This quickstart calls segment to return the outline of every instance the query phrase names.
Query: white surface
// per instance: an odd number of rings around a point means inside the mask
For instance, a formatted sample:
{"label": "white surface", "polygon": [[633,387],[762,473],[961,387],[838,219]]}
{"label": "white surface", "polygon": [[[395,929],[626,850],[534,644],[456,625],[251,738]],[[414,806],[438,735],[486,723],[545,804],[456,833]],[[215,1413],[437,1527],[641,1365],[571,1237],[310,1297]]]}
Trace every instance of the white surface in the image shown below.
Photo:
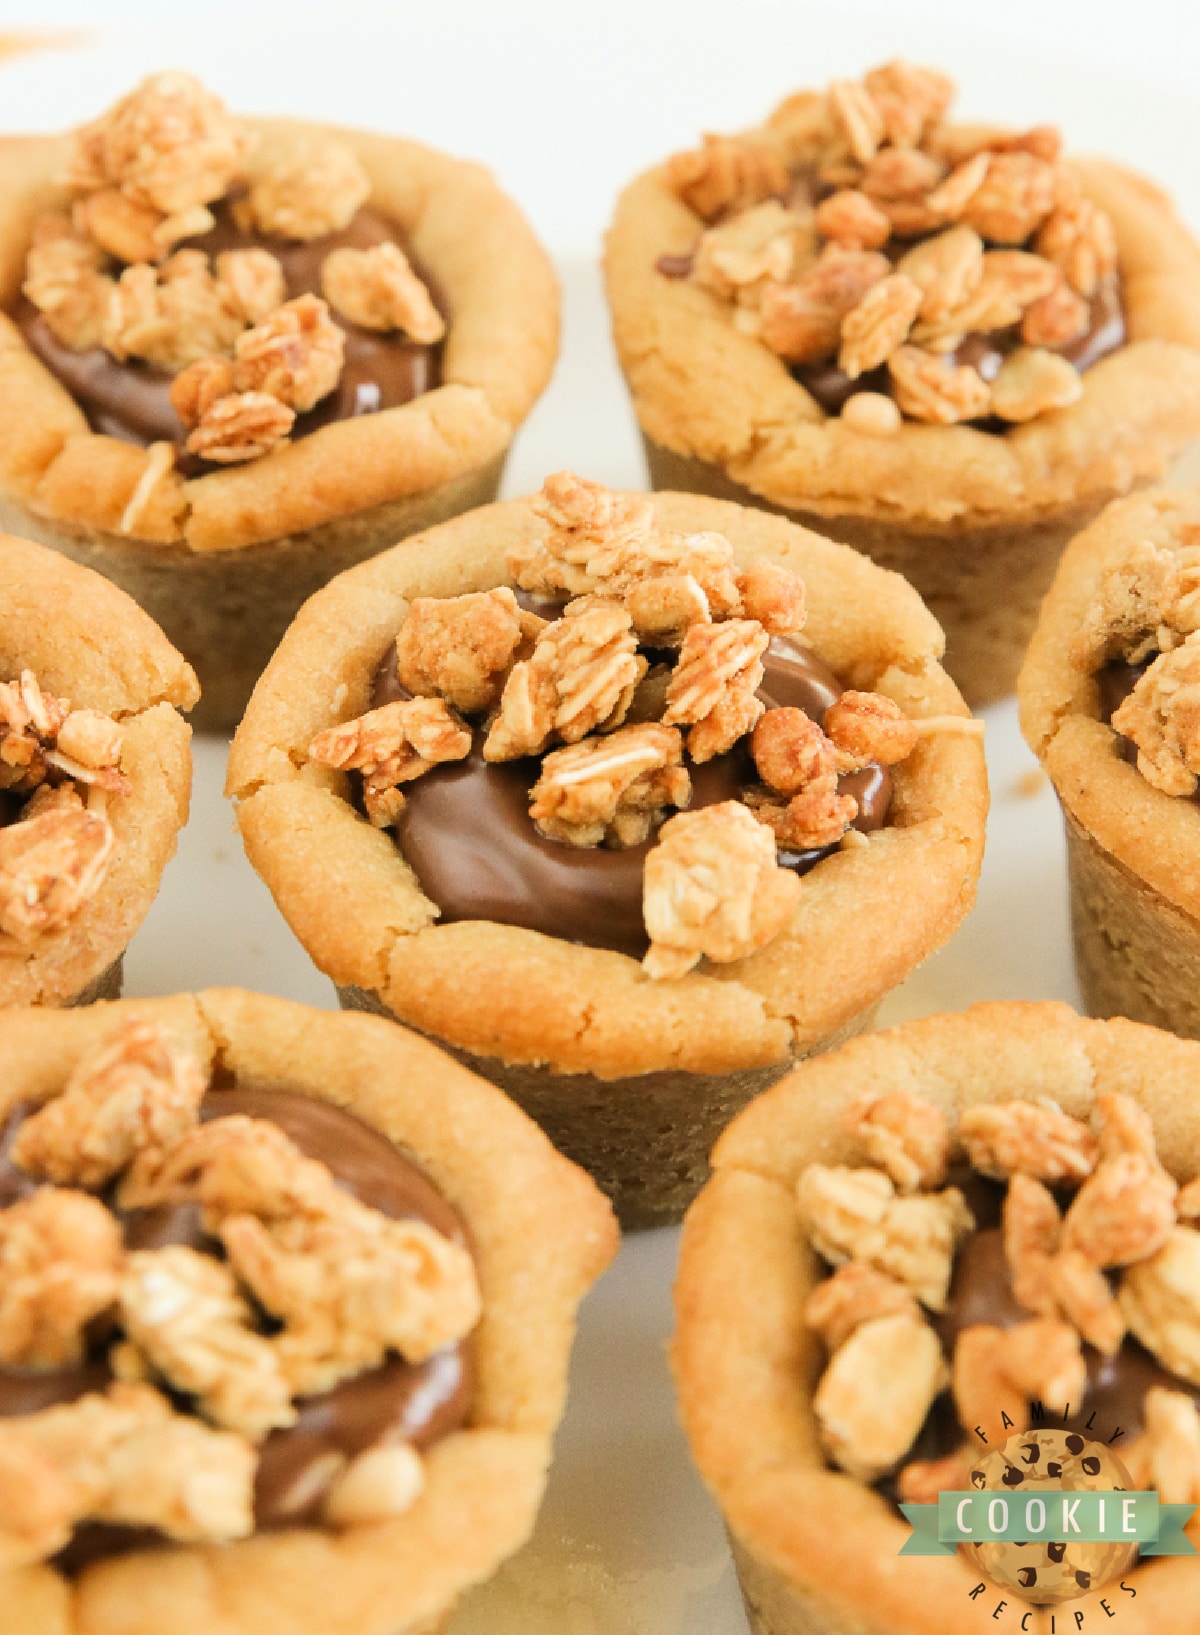
{"label": "white surface", "polygon": [[[855,0],[835,8],[744,0],[736,6],[487,4],[453,0],[422,8],[338,5],[339,32],[328,31],[329,5],[177,5],[171,27],[156,23],[162,5],[2,0],[0,27],[93,24],[101,33],[81,49],[20,59],[0,69],[0,119],[7,129],[45,129],[93,114],[141,73],[174,62],[194,69],[242,107],[303,112],[405,132],[488,161],[527,209],[559,262],[566,294],[565,347],[556,380],[517,443],[506,492],[524,492],[565,464],[617,486],[641,486],[646,479],[630,413],[611,353],[595,255],[615,190],[638,168],[707,129],[752,122],[785,91],[901,53],[957,72],[968,112],[1030,122],[1058,117],[1074,146],[1105,149],[1143,167],[1175,191],[1193,221],[1200,219],[1190,80],[1200,54],[1200,8],[1183,4],[1065,6],[1022,0],[999,8],[931,0],[877,14]],[[677,1234],[667,1231],[632,1240],[584,1309],[568,1410],[537,1535],[520,1557],[461,1607],[453,1635],[744,1635],[745,1625],[719,1519],[690,1465],[675,1419],[665,1352]],[[991,998],[1076,998],[1069,960],[1062,839],[1050,787],[1026,788],[1035,764],[1019,739],[1012,705],[987,713],[993,811],[978,907],[954,941],[886,1002],[886,1022]],[[193,817],[157,902],[128,956],[126,992],[141,995],[230,982],[329,1006],[334,993],[293,940],[243,856],[222,791],[224,744],[198,742]],[[992,33],[963,27],[974,16]]]}

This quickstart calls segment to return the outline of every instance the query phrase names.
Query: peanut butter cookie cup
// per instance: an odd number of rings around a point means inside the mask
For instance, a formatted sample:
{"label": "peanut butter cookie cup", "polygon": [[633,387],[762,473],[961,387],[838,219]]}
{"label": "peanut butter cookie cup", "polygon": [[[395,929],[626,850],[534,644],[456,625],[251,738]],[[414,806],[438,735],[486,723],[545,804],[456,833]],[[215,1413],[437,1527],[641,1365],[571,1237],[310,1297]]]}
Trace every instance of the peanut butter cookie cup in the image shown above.
{"label": "peanut butter cookie cup", "polygon": [[1063,159],[1057,129],[956,124],[948,116],[954,86],[945,75],[894,61],[864,77],[787,98],[761,126],[736,136],[716,136],[638,177],[621,196],[607,241],[606,270],[615,339],[646,445],[654,485],[771,506],[905,574],[947,631],[946,667],[973,707],[1010,693],[1044,591],[1065,543],[1111,499],[1163,472],[1200,429],[1200,250],[1158,188],[1112,163]]}
{"label": "peanut butter cookie cup", "polygon": [[68,136],[9,140],[0,154],[0,520],[113,578],[151,613],[194,666],[204,687],[197,726],[232,731],[268,658],[303,600],[336,573],[403,537],[495,497],[510,441],[548,380],[557,350],[558,292],[551,266],[520,212],[482,168],[408,141],[295,121],[238,119],[187,73],[154,74],[97,121]]}
{"label": "peanut butter cookie cup", "polygon": [[322,1012],[232,989],[96,1006],[55,1018],[29,1009],[0,1015],[3,1074],[0,1219],[0,1625],[10,1635],[159,1635],[165,1629],[257,1635],[266,1617],[278,1635],[432,1635],[444,1629],[457,1599],[523,1543],[533,1524],[563,1403],[576,1306],[617,1248],[612,1212],[595,1190],[506,1099],[423,1041],[381,1019]]}
{"label": "peanut butter cookie cup", "polygon": [[1200,493],[1156,491],[1116,503],[1070,545],[1046,601],[1019,681],[1023,733],[1052,779],[1063,810],[1067,839],[1076,966],[1086,1005],[1095,1016],[1124,1015],[1200,1038],[1200,808],[1196,800],[1200,755]]}
{"label": "peanut butter cookie cup", "polygon": [[739,1106],[803,1057],[869,1026],[879,1000],[952,933],[973,899],[983,840],[986,788],[980,731],[938,663],[942,635],[909,586],[850,551],[762,513],[694,496],[619,494],[562,472],[535,497],[483,509],[412,540],[339,578],[304,607],[259,685],[234,743],[228,778],[247,852],[295,932],[349,1004],[383,1010],[430,1035],[511,1094],[615,1201],[624,1225],[651,1226],[676,1220],[702,1181],[711,1143]]}
{"label": "peanut butter cookie cup", "polygon": [[1064,1463],[1044,1473],[1061,1487],[1156,1489],[1165,1505],[1200,1501],[1200,1046],[1136,1023],[1082,1020],[1062,1004],[991,1004],[906,1024],[801,1066],[739,1117],[715,1148],[712,1177],[686,1219],[675,1298],[674,1367],[691,1451],[725,1518],[754,1635],[979,1635],[1002,1626],[1039,1634],[1099,1626],[1125,1609],[1137,1628],[1181,1635],[1192,1627],[1200,1568],[1193,1556],[1130,1565],[1128,1547],[1077,1541],[968,1546],[952,1558],[898,1557],[911,1531],[897,1504],[936,1504],[939,1492],[1002,1485],[1011,1491],[1052,1444]]}
{"label": "peanut butter cookie cup", "polygon": [[122,591],[90,571],[24,539],[0,534],[0,1005],[76,1005],[120,992],[122,954],[150,907],[187,815],[191,783],[190,730],[178,712],[193,707],[200,693],[193,672],[149,617]]}

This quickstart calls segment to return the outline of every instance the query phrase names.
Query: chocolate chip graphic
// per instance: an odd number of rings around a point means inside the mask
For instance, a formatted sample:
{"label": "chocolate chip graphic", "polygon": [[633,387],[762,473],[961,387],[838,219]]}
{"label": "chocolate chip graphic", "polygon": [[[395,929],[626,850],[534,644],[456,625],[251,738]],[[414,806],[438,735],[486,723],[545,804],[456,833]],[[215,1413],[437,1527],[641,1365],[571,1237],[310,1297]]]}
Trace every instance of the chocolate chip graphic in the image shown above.
{"label": "chocolate chip graphic", "polygon": [[1040,1445],[1035,1442],[1023,1445],[1021,1450],[1022,1456],[1026,1464],[1036,1464],[1040,1458]]}
{"label": "chocolate chip graphic", "polygon": [[1085,1438],[1076,1434],[1071,1434],[1066,1439],[1066,1445],[1068,1450],[1072,1455],[1076,1455],[1080,1454],[1086,1445]]}
{"label": "chocolate chip graphic", "polygon": [[1018,1580],[1022,1587],[1027,1589],[1032,1587],[1036,1584],[1037,1578],[1037,1570],[1032,1567],[1024,1567],[1019,1570],[1017,1575]]}
{"label": "chocolate chip graphic", "polygon": [[1075,1573],[1075,1579],[1080,1588],[1085,1590],[1091,1587],[1091,1573],[1084,1570],[1077,1570]]}
{"label": "chocolate chip graphic", "polygon": [[1049,1463],[1046,1469],[1046,1473],[1047,1477],[1054,1479],[1060,1478],[1062,1474],[1062,1464],[1056,1461]]}
{"label": "chocolate chip graphic", "polygon": [[1065,1543],[1058,1543],[1052,1542],[1047,1546],[1049,1559],[1055,1563],[1062,1563],[1065,1553]]}
{"label": "chocolate chip graphic", "polygon": [[971,1473],[972,1486],[977,1489],[981,1489],[985,1487],[986,1483],[986,1476],[984,1472],[977,1470]]}
{"label": "chocolate chip graphic", "polygon": [[1090,1476],[1094,1476],[1100,1473],[1101,1463],[1097,1457],[1093,1456],[1087,1456],[1082,1461],[1082,1468],[1084,1472]]}
{"label": "chocolate chip graphic", "polygon": [[1003,1476],[1003,1484],[1007,1487],[1015,1487],[1021,1485],[1024,1481],[1024,1473],[1018,1469],[1010,1466],[1005,1469]]}

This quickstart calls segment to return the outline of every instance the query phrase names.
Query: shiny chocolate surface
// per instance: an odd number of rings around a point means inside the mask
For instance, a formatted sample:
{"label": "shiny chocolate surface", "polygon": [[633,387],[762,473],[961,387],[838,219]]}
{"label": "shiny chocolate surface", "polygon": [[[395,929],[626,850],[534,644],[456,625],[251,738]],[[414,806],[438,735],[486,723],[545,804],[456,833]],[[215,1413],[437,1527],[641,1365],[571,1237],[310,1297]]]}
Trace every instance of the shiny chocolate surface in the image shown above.
{"label": "shiny chocolate surface", "polygon": [[[655,840],[628,849],[578,848],[541,836],[529,815],[529,792],[540,773],[540,758],[488,764],[482,758],[483,731],[476,731],[472,752],[464,761],[446,764],[403,786],[407,803],[396,832],[397,843],[429,898],[442,910],[440,924],[486,919],[641,958],[649,945],[644,924],[642,894],[644,860]],[[791,641],[775,637],[764,660],[765,676],[758,696],[769,706],[796,705],[818,721],[843,690],[835,677],[815,656]],[[690,810],[736,798],[759,780],[745,743],[701,766],[687,763],[694,787]],[[890,808],[892,780],[885,768],[872,766],[838,780],[842,792],[854,795],[861,808],[853,826],[865,832],[884,826]],[[404,696],[396,680],[393,649],[379,666],[373,704]],[[836,849],[779,853],[780,863],[803,874]]]}
{"label": "shiny chocolate surface", "polygon": [[[102,347],[76,353],[58,341],[37,309],[23,298],[13,314],[27,344],[80,404],[93,431],[142,445],[161,440],[182,445],[186,434],[169,400],[172,375],[137,360],[119,361]],[[440,384],[440,347],[417,344],[394,332],[377,332],[352,325],[331,312],[345,333],[345,361],[337,387],[310,411],[298,417],[291,436],[297,439],[334,421],[402,405]],[[391,239],[409,252],[400,228],[375,211],[361,209],[346,229],[311,242],[293,243],[238,229],[227,204],[216,208],[217,224],[212,232],[182,245],[215,254],[228,249],[265,248],[282,264],[288,299],[307,293],[321,294],[320,271],[325,255],[340,247],[364,249]],[[430,291],[443,313],[446,307],[435,288]]]}

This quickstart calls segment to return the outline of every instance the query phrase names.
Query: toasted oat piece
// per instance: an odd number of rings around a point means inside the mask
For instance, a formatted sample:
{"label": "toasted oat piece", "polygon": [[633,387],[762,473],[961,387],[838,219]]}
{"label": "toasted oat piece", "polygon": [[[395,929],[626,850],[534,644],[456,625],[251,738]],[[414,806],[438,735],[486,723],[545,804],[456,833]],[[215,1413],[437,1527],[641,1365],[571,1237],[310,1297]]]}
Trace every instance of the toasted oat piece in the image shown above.
{"label": "toasted oat piece", "polygon": [[58,1185],[75,1185],[98,1191],[136,1156],[155,1162],[197,1124],[199,1103],[208,1085],[196,1057],[173,1046],[161,1029],[151,1022],[128,1020],[116,1027],[101,1050],[78,1061],[61,1095],[53,1098],[21,1126],[12,1149],[13,1160],[23,1168]]}
{"label": "toasted oat piece", "polygon": [[1155,1160],[1140,1153],[1123,1152],[1101,1159],[1092,1175],[1084,1182],[1068,1210],[1064,1224],[1064,1246],[1081,1251],[1097,1267],[1127,1266],[1156,1254],[1168,1239],[1176,1223],[1175,1204],[1177,1185]]}
{"label": "toasted oat piece", "polygon": [[653,723],[622,727],[612,734],[586,739],[546,755],[539,777],[530,792],[530,814],[541,834],[582,848],[607,844],[624,847],[640,844],[648,837],[655,817],[668,806],[685,807],[691,798],[691,779],[682,764],[683,742],[678,730]]}
{"label": "toasted oat piece", "polygon": [[370,180],[351,145],[323,133],[312,132],[276,131],[259,144],[251,169],[249,190],[244,202],[244,216],[264,233],[301,241],[319,238],[345,228],[370,195]]}
{"label": "toasted oat piece", "polygon": [[1128,1267],[1122,1278],[1118,1298],[1131,1332],[1170,1371],[1192,1386],[1200,1387],[1200,1233],[1185,1227],[1175,1227],[1154,1254]]}
{"label": "toasted oat piece", "polygon": [[[971,1432],[982,1431],[990,1442],[1002,1441],[1012,1428],[1018,1432],[1028,1427],[1030,1403],[1038,1402],[1058,1413],[1082,1402],[1086,1386],[1086,1366],[1077,1332],[1068,1324],[1046,1319],[1035,1319],[1007,1330],[983,1324],[963,1328],[958,1337],[953,1364],[953,1390],[960,1423]],[[1003,1415],[1013,1424],[1006,1428]]]}
{"label": "toasted oat piece", "polygon": [[67,926],[99,890],[109,870],[116,842],[113,828],[105,816],[81,809],[57,806],[0,829],[0,935],[21,944],[32,944],[41,936]]}
{"label": "toasted oat piece", "polygon": [[704,957],[723,963],[743,958],[772,941],[791,920],[800,894],[800,881],[794,873],[777,867],[774,844],[767,830],[738,802],[723,802],[692,813],[682,813],[666,822],[645,862],[643,908],[651,945],[642,966],[654,980],[682,976]]}
{"label": "toasted oat piece", "polygon": [[1087,1178],[1095,1166],[1098,1149],[1094,1135],[1082,1124],[1063,1112],[1054,1102],[1046,1099],[980,1105],[964,1110],[958,1129],[974,1168],[999,1180],[1022,1173],[1051,1184]]}
{"label": "toasted oat piece", "polygon": [[510,669],[517,658],[525,658],[546,622],[520,608],[511,589],[500,587],[489,591],[444,598],[415,597],[396,636],[398,680],[407,691],[419,696],[438,695],[466,715],[492,708],[498,701]]}
{"label": "toasted oat piece", "polygon": [[724,211],[748,208],[787,191],[789,184],[788,172],[774,149],[749,137],[729,137],[705,134],[702,149],[677,154],[668,162],[668,181],[686,204],[705,220],[711,220]]}
{"label": "toasted oat piece", "polygon": [[913,1444],[934,1400],[947,1382],[948,1372],[936,1334],[922,1317],[909,1313],[875,1318],[858,1327],[834,1354],[816,1390],[812,1403],[827,1451],[839,1467],[867,1484],[899,1464]]}
{"label": "toasted oat piece", "polygon": [[370,820],[379,827],[381,816],[392,822],[403,806],[402,799],[397,803],[390,799],[399,785],[421,776],[439,764],[464,759],[471,751],[472,733],[438,696],[393,701],[318,734],[309,747],[310,759],[339,770],[356,770],[362,773],[364,801]]}
{"label": "toasted oat piece", "polygon": [[693,625],[687,632],[668,689],[664,724],[690,725],[688,752],[699,763],[728,751],[738,739],[753,729],[766,708],[755,695],[763,677],[762,657],[770,640],[764,628],[754,620],[732,619],[718,625]]}
{"label": "toasted oat piece", "polygon": [[850,1261],[836,1268],[832,1275],[817,1284],[805,1303],[805,1323],[820,1334],[830,1354],[835,1353],[862,1324],[884,1317],[907,1315],[915,1320],[919,1315],[919,1307],[911,1289],[864,1262]]}
{"label": "toasted oat piece", "polygon": [[414,272],[401,248],[389,241],[364,250],[341,248],[329,252],[321,266],[322,291],[332,307],[355,325],[379,331],[402,330],[415,341],[430,346],[443,338],[446,327],[425,283]]}
{"label": "toasted oat piece", "polygon": [[122,1258],[122,1234],[117,1222],[101,1202],[81,1192],[44,1188],[0,1211],[0,1363],[9,1368],[54,1369],[77,1363],[84,1357],[86,1326],[115,1303]]}
{"label": "toasted oat piece", "polygon": [[861,1143],[868,1160],[886,1171],[900,1192],[937,1189],[944,1183],[950,1151],[950,1128],[944,1112],[926,1098],[904,1090],[863,1097],[847,1109],[846,1126]]}
{"label": "toasted oat piece", "polygon": [[1200,780],[1200,637],[1192,636],[1173,650],[1161,654],[1138,680],[1132,691],[1112,716],[1112,727],[1137,745],[1137,769],[1152,786],[1172,796],[1191,796]]}

